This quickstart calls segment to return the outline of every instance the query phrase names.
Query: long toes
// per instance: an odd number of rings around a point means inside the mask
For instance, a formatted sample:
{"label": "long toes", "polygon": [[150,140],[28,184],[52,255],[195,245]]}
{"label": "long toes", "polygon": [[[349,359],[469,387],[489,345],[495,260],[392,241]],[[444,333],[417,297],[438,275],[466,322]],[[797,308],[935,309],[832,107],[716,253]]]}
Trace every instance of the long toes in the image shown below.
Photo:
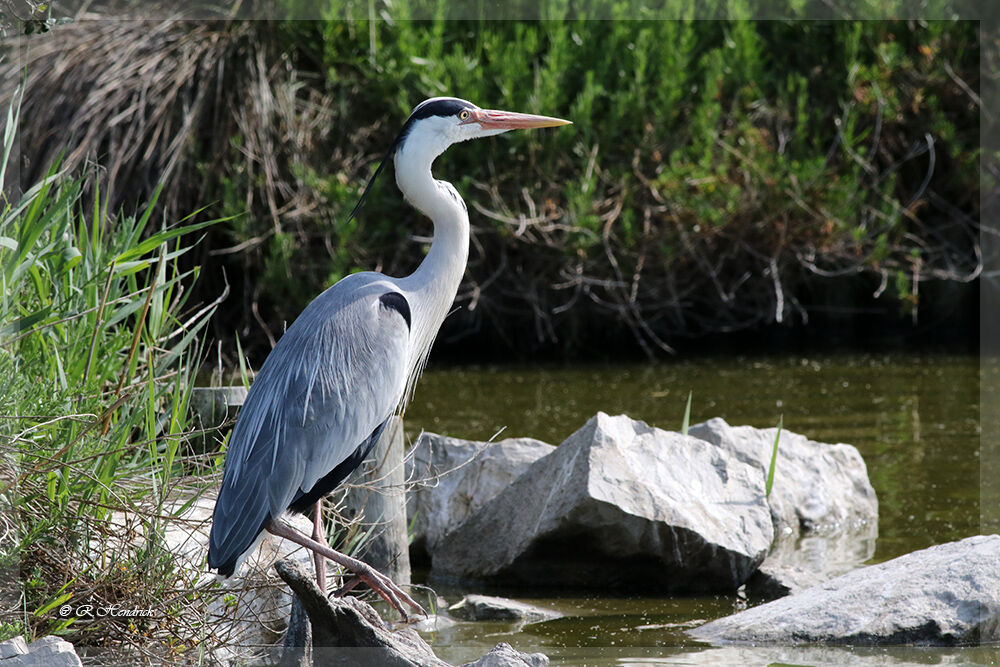
{"label": "long toes", "polygon": [[408,620],[407,615],[394,591],[390,588],[375,580],[371,579],[366,582],[374,590],[394,608],[401,614],[404,620]]}

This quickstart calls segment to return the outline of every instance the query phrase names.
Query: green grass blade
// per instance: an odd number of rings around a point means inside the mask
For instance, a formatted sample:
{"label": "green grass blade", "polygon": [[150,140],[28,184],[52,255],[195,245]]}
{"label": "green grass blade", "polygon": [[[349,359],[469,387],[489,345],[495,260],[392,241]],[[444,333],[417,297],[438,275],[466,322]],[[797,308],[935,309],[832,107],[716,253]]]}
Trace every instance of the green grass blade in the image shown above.
{"label": "green grass blade", "polygon": [[682,422],[681,431],[682,435],[687,435],[689,430],[692,401],[693,391],[689,391],[686,407]]}
{"label": "green grass blade", "polygon": [[121,264],[142,256],[156,249],[162,244],[179,236],[205,228],[220,221],[219,219],[205,221],[164,230],[153,235],[123,252],[115,260]]}
{"label": "green grass blade", "polygon": [[780,437],[783,425],[783,415],[779,416],[779,421],[773,447],[772,454],[765,486],[765,491],[766,497],[769,497],[773,486],[776,463],[778,452]]}
{"label": "green grass blade", "polygon": [[246,363],[241,344],[239,335],[237,333],[236,338],[237,349],[241,379],[242,383],[245,388],[249,389],[251,383],[248,375]]}
{"label": "green grass blade", "polygon": [[19,121],[21,104],[25,87],[23,79],[22,82],[16,89],[7,110],[6,122],[3,140],[3,151],[2,162],[0,162],[0,191],[6,183],[6,172],[14,142]]}

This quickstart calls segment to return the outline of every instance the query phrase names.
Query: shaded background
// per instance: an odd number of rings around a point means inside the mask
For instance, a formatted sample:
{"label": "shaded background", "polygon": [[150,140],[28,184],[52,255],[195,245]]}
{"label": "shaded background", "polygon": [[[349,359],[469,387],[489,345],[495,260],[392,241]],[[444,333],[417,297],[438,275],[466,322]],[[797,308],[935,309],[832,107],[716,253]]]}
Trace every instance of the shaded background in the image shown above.
{"label": "shaded background", "polygon": [[[751,5],[728,6],[725,20],[698,21],[712,10],[618,4],[487,7],[449,3],[330,3],[329,8],[267,7],[270,16],[346,16],[356,20],[242,20],[171,15],[168,20],[107,20],[96,8],[74,22],[13,40],[1,75],[7,95],[26,76],[21,164],[24,181],[33,182],[60,156],[71,169],[98,164],[112,208],[134,208],[166,180],[160,203],[169,221],[202,209],[201,216],[232,216],[209,231],[189,261],[202,266],[196,301],[209,302],[231,286],[212,321],[212,336],[232,351],[236,335],[257,366],[282,330],[318,292],[352,271],[374,269],[398,276],[413,271],[425,251],[431,225],[403,203],[388,173],[356,220],[346,219],[366,180],[412,107],[427,96],[453,94],[487,106],[567,117],[576,124],[556,131],[515,134],[453,148],[436,165],[436,176],[454,182],[470,204],[473,231],[469,270],[436,346],[436,360],[608,359],[659,356],[675,347],[687,353],[789,349],[941,347],[971,351],[978,347],[981,71],[996,72],[997,35],[982,35],[977,20],[794,20],[817,12],[808,2],[781,20],[750,20]],[[501,11],[545,20],[493,20]],[[238,6],[239,12],[260,12],[262,6]]]}

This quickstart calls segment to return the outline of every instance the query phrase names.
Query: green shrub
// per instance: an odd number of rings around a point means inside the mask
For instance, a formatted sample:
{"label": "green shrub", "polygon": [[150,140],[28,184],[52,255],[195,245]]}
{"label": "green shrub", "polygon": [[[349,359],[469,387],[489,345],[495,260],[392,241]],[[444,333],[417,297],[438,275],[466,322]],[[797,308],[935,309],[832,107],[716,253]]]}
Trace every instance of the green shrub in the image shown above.
{"label": "green shrub", "polygon": [[[426,96],[451,94],[488,106],[567,117],[574,126],[541,132],[525,132],[452,148],[435,168],[437,176],[454,182],[470,203],[473,239],[470,267],[458,302],[466,308],[445,323],[452,333],[473,331],[521,351],[558,344],[570,353],[596,341],[589,332],[629,332],[649,351],[672,338],[804,320],[828,293],[848,294],[836,307],[872,306],[867,295],[878,294],[889,308],[916,315],[920,281],[968,281],[977,273],[979,32],[974,21],[653,20],[659,13],[692,17],[688,4],[669,1],[647,10],[630,3],[523,3],[490,9],[511,16],[539,16],[537,21],[489,20],[467,3],[395,0],[391,4],[330,0],[327,21],[309,21],[164,28],[168,47],[138,35],[158,71],[174,72],[180,44],[204,56],[191,90],[233,90],[216,103],[179,105],[200,112],[183,126],[201,128],[189,151],[197,176],[174,175],[176,183],[198,183],[198,201],[219,201],[224,215],[242,214],[208,238],[240,296],[223,305],[219,336],[239,330],[258,359],[268,342],[245,334],[267,327],[275,336],[319,290],[352,271],[375,268],[396,276],[412,271],[425,249],[410,238],[429,236],[429,224],[404,204],[388,172],[356,221],[347,220],[362,187],[412,107]],[[107,110],[107,118],[81,118],[72,127],[105,126],[141,94],[140,81],[127,80],[136,93],[114,89],[122,104]],[[727,17],[750,17],[750,3],[726,3]],[[222,273],[215,271],[203,288],[214,294]],[[583,20],[598,11],[609,20]],[[125,39],[120,28],[106,39]],[[77,39],[94,41],[93,29]],[[143,137],[163,134],[135,129]]]}
{"label": "green shrub", "polygon": [[[490,284],[457,327],[488,317],[509,341],[525,330],[537,332],[529,346],[580,328],[567,322],[624,319],[643,345],[654,345],[668,338],[808,317],[798,297],[827,276],[871,275],[871,286],[912,311],[918,304],[906,284],[927,278],[967,280],[975,273],[978,114],[958,79],[977,75],[978,47],[975,24],[959,22],[659,21],[630,20],[588,21],[565,18],[546,4],[548,21],[448,21],[442,3],[434,20],[408,20],[413,5],[397,1],[389,11],[394,20],[287,24],[283,42],[323,64],[328,95],[340,101],[337,123],[377,128],[364,152],[385,148],[415,102],[425,96],[453,94],[487,105],[568,117],[576,124],[556,131],[515,134],[471,149],[452,148],[435,173],[458,184],[468,199],[493,215],[471,210],[475,237],[469,282]],[[332,232],[339,274],[385,262],[398,274],[410,270],[420,258],[407,235],[425,229],[387,179],[349,235]],[[351,210],[364,177],[334,169],[328,178],[357,184],[327,191],[327,226]]]}

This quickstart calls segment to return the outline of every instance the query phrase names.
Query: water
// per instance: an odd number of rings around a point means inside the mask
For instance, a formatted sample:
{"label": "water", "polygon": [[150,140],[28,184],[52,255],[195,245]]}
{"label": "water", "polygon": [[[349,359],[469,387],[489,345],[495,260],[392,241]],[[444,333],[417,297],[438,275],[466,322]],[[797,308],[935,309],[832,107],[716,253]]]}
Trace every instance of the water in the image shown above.
{"label": "water", "polygon": [[[879,534],[873,564],[925,547],[980,533],[980,366],[978,358],[951,356],[852,356],[797,358],[720,358],[660,364],[530,367],[491,366],[433,369],[425,373],[406,415],[406,429],[411,441],[421,429],[473,440],[527,436],[558,444],[598,411],[629,416],[668,430],[680,429],[689,392],[692,396],[691,424],[720,416],[731,424],[773,427],[782,417],[785,428],[824,442],[845,442],[859,447],[880,502]],[[491,592],[561,610],[567,618],[518,628],[502,624],[465,623],[426,635],[442,658],[456,662],[473,659],[500,641],[508,641],[520,650],[542,650],[558,665],[603,665],[732,662],[863,662],[892,658],[887,664],[948,661],[989,664],[996,654],[974,650],[893,649],[843,654],[841,648],[706,649],[685,637],[684,628],[733,612],[735,596],[615,598],[586,593],[538,596],[533,590]],[[462,591],[439,590],[450,603],[461,597]]]}

